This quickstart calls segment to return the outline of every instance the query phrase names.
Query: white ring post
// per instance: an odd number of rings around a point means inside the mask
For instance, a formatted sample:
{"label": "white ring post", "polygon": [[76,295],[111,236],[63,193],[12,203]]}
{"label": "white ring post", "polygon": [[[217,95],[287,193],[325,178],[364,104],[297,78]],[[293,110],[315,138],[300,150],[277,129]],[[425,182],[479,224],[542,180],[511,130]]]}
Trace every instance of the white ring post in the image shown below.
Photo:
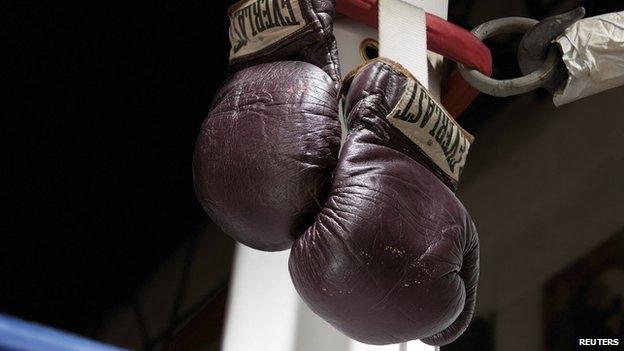
{"label": "white ring post", "polygon": [[[421,84],[428,87],[434,96],[440,98],[440,76],[438,70],[442,59],[439,55],[427,52],[425,11],[446,18],[448,1],[436,0],[379,0],[379,36],[380,56],[392,59],[408,69]],[[392,345],[380,346],[367,345],[352,340],[349,351],[434,351],[440,348],[430,346],[418,341]]]}

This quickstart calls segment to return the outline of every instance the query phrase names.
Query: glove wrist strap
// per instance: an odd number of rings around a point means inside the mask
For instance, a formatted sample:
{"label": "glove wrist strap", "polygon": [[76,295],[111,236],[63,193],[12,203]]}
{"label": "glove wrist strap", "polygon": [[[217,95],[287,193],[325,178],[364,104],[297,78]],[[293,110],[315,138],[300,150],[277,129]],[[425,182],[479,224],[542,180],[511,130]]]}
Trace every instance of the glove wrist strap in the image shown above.
{"label": "glove wrist strap", "polygon": [[[390,106],[390,111],[385,119],[411,141],[423,157],[428,161],[426,165],[452,189],[455,190],[466,161],[470,146],[474,140],[473,136],[464,130],[450,115],[439,102],[434,99],[428,90],[414,78],[412,74],[399,64],[386,58],[378,58],[366,64],[381,64],[395,73],[405,77],[405,87],[398,101],[394,106]],[[345,87],[349,86],[350,81],[363,66],[350,73],[345,78]]]}

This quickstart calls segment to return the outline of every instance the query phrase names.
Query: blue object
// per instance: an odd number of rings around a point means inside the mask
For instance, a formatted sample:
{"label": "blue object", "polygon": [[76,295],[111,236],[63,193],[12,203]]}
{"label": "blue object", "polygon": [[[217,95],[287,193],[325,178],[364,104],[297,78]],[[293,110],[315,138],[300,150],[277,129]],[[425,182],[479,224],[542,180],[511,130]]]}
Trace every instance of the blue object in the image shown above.
{"label": "blue object", "polygon": [[78,335],[60,331],[49,327],[25,321],[9,316],[0,313],[0,351],[124,351],[124,349],[108,345],[85,338]]}

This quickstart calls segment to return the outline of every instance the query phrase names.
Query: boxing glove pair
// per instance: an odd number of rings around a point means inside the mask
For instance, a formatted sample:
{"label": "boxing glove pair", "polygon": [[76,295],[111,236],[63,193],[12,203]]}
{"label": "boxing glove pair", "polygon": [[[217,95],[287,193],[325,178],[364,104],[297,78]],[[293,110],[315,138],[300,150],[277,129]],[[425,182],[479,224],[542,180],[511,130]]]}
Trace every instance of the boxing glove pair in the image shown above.
{"label": "boxing glove pair", "polygon": [[233,73],[219,90],[197,140],[193,165],[196,191],[204,209],[224,231],[243,244],[271,252],[292,247],[288,266],[296,289],[311,309],[346,335],[369,344],[387,344],[419,339],[436,346],[456,339],[468,325],[474,309],[478,271],[478,243],[473,222],[453,193],[462,170],[471,139],[408,72],[390,60],[374,60],[346,77],[343,87],[348,135],[338,158],[341,135],[338,106],[340,83],[336,45],[332,32],[333,2],[317,0],[245,0],[230,7],[230,67]]}

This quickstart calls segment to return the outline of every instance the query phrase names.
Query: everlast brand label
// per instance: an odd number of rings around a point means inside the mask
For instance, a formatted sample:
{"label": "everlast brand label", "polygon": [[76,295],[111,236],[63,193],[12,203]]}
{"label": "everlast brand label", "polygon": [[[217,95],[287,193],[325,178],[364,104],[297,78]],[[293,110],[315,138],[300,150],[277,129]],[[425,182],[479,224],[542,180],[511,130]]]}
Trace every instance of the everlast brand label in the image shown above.
{"label": "everlast brand label", "polygon": [[229,34],[231,46],[230,60],[256,52],[273,44],[292,34],[306,25],[298,0],[246,0],[238,3],[231,8],[229,13],[230,23]]}
{"label": "everlast brand label", "polygon": [[437,102],[430,96],[428,91],[412,79],[410,79],[405,92],[397,105],[388,116],[388,120],[411,140],[445,173],[455,181],[458,181],[464,166],[470,145],[473,138],[459,126]]}

